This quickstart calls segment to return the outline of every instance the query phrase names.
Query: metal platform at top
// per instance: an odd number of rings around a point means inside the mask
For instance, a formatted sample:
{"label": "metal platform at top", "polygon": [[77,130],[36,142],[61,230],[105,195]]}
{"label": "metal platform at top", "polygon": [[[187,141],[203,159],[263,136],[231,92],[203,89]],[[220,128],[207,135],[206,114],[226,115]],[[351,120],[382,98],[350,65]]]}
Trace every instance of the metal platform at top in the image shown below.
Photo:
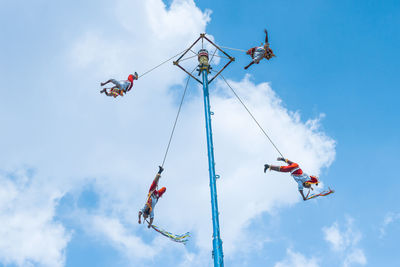
{"label": "metal platform at top", "polygon": [[[201,84],[203,84],[203,81],[202,81],[193,75],[181,65],[180,66],[180,62],[185,56],[199,41],[203,41],[205,40],[209,43],[219,51],[225,55],[229,60],[216,74],[212,77],[208,81],[209,84],[232,62],[235,61],[235,58],[231,56],[217,45],[208,38],[207,38],[205,33],[201,33],[199,37],[176,61],[172,61],[174,62],[172,63],[180,68],[189,75],[195,80]],[[199,52],[202,50],[206,50],[203,47]],[[211,74],[209,70],[208,69],[208,74]]]}

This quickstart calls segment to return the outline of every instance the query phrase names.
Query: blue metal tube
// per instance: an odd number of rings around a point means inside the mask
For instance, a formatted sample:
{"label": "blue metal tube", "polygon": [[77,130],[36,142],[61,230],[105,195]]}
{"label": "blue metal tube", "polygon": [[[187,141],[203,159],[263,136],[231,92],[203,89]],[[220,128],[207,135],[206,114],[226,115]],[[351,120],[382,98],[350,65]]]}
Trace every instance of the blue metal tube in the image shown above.
{"label": "blue metal tube", "polygon": [[214,159],[213,141],[212,137],[211,116],[209,96],[208,85],[208,74],[207,69],[203,69],[202,71],[203,89],[204,101],[205,117],[207,137],[208,159],[209,168],[210,184],[211,201],[212,211],[213,233],[213,253],[214,267],[224,267],[223,256],[222,241],[220,237],[219,218],[216,184],[215,164]]}

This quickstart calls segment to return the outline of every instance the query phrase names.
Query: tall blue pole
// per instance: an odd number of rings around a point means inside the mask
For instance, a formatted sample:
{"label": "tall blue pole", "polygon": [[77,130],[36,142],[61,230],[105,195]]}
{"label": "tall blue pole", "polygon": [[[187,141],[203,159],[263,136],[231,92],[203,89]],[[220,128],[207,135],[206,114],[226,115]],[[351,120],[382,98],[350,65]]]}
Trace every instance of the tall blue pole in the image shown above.
{"label": "tall blue pole", "polygon": [[213,143],[211,121],[211,116],[209,96],[208,83],[208,73],[209,69],[208,60],[208,52],[206,61],[204,56],[202,61],[200,61],[199,70],[202,74],[203,88],[204,101],[205,119],[207,138],[208,159],[209,169],[210,184],[211,202],[212,211],[213,233],[213,253],[214,267],[224,267],[223,256],[222,241],[220,237],[219,217],[217,197],[215,167],[214,156]]}

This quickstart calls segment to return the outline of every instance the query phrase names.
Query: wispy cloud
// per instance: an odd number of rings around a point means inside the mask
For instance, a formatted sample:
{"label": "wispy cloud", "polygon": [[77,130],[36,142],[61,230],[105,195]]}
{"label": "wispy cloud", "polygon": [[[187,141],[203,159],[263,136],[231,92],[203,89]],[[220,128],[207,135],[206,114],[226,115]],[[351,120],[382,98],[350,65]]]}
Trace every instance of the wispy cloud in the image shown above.
{"label": "wispy cloud", "polygon": [[283,260],[275,264],[274,267],[319,267],[319,261],[318,259],[314,257],[308,258],[302,254],[297,252],[295,252],[288,248],[287,253],[287,257]]}
{"label": "wispy cloud", "polygon": [[340,254],[344,258],[343,265],[345,267],[351,266],[355,264],[365,265],[367,263],[367,259],[365,255],[363,250],[359,247],[359,243],[362,237],[361,233],[354,225],[354,221],[352,218],[348,217],[346,222],[345,229],[341,229],[340,225],[336,222],[331,225],[331,226],[323,228],[324,236],[325,240],[330,244],[333,251]]}
{"label": "wispy cloud", "polygon": [[65,262],[65,250],[70,238],[70,233],[68,233],[60,222],[55,221],[55,209],[58,199],[62,196],[61,192],[56,190],[43,179],[35,175],[26,169],[23,168],[13,172],[4,172],[0,173],[0,261],[5,264],[16,264],[20,266],[40,265],[41,266],[63,266]]}
{"label": "wispy cloud", "polygon": [[114,247],[121,251],[125,254],[127,258],[152,258],[156,255],[156,250],[151,246],[143,242],[143,240],[136,236],[131,234],[129,230],[124,227],[119,220],[107,217],[97,216],[91,216],[90,221],[86,221],[91,227],[90,231],[99,234],[103,236],[102,240],[103,239],[109,240]]}
{"label": "wispy cloud", "polygon": [[400,213],[398,213],[390,212],[386,214],[384,218],[380,228],[379,227],[380,234],[379,238],[383,238],[386,234],[387,227],[391,224],[397,221],[400,221]]}

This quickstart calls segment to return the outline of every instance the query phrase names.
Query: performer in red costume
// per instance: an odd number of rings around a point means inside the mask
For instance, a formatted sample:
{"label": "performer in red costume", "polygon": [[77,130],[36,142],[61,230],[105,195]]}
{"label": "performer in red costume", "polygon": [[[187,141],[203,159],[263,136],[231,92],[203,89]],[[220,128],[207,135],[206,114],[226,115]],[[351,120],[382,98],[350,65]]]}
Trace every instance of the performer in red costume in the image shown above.
{"label": "performer in red costume", "polygon": [[159,165],[159,170],[150,187],[147,200],[145,205],[144,208],[139,211],[138,218],[138,222],[140,225],[141,221],[142,214],[145,221],[150,215],[150,219],[149,223],[148,228],[150,228],[153,222],[154,218],[154,208],[158,201],[161,196],[165,193],[166,189],[166,187],[162,187],[161,189],[157,190],[158,186],[158,183],[161,176],[161,174],[164,169],[160,166]]}
{"label": "performer in red costume", "polygon": [[264,165],[264,174],[268,169],[280,172],[289,172],[292,174],[291,175],[298,184],[298,189],[304,201],[308,198],[304,195],[303,191],[304,187],[312,190],[314,189],[310,186],[314,184],[318,186],[319,180],[318,182],[318,177],[314,176],[310,176],[303,172],[301,168],[300,168],[298,164],[291,161],[290,160],[280,157],[276,160],[285,162],[289,165],[287,166],[275,166],[267,164]]}
{"label": "performer in red costume", "polygon": [[244,68],[244,69],[248,69],[253,63],[259,64],[260,61],[264,58],[266,58],[268,60],[275,56],[275,55],[272,50],[269,46],[268,37],[268,33],[266,29],[264,31],[266,35],[265,39],[265,43],[258,47],[254,47],[248,50],[246,53],[247,54],[251,56],[253,60],[245,67]]}
{"label": "performer in red costume", "polygon": [[[118,96],[122,96],[132,89],[133,85],[133,81],[138,79],[138,75],[135,71],[135,73],[129,75],[127,80],[122,81],[118,81],[114,79],[111,79],[103,83],[101,83],[101,87],[109,83],[113,83],[114,85],[113,87],[109,88],[105,88],[100,91],[100,93],[104,93],[108,96],[111,96],[115,98]],[[109,91],[106,90],[109,89]]]}

